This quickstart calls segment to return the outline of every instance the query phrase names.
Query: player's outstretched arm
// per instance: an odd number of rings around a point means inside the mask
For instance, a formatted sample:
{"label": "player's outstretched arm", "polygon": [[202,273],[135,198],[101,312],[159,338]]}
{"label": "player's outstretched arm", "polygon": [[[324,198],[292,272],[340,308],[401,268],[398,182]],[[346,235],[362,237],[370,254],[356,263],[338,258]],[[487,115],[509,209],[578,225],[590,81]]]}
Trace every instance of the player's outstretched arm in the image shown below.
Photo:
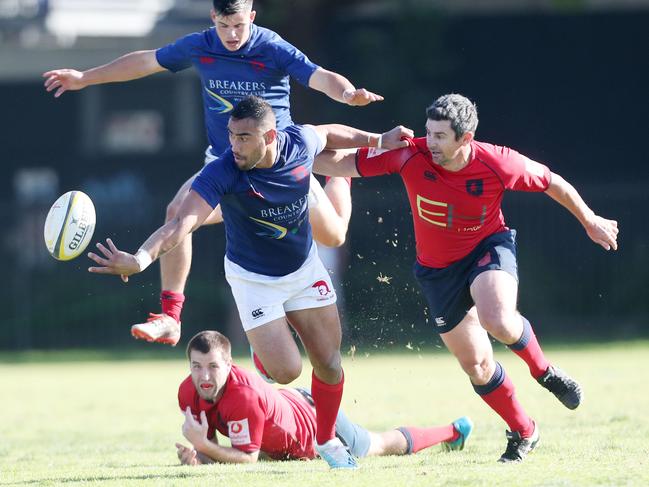
{"label": "player's outstretched arm", "polygon": [[580,222],[586,231],[590,239],[607,250],[617,250],[617,246],[618,226],[617,221],[606,219],[595,214],[587,205],[583,200],[575,188],[558,174],[551,173],[551,182],[547,190],[545,191],[547,195],[569,210]]}
{"label": "player's outstretched arm", "polygon": [[355,164],[356,150],[351,150],[324,150],[314,159],[313,172],[317,174],[334,177],[360,177]]}
{"label": "player's outstretched arm", "polygon": [[383,96],[371,92],[363,88],[357,90],[354,86],[347,78],[337,73],[319,67],[311,76],[309,80],[309,87],[325,94],[336,101],[353,106],[364,106],[370,103],[384,100]]}
{"label": "player's outstretched arm", "polygon": [[141,272],[160,256],[172,249],[182,241],[186,236],[200,227],[213,210],[205,200],[194,191],[190,191],[185,198],[175,218],[171,220],[154,232],[142,245],[136,254],[131,254],[119,250],[110,239],[107,239],[107,247],[97,242],[97,247],[103,257],[91,252],[87,256],[100,266],[88,268],[91,273],[121,275],[123,282],[128,282],[128,276]]}
{"label": "player's outstretched arm", "polygon": [[144,77],[165,70],[157,61],[155,50],[132,52],[118,58],[107,64],[84,71],[79,71],[72,69],[58,69],[49,71],[42,74],[45,79],[44,85],[47,92],[55,91],[54,97],[57,98],[66,91],[76,91],[92,85],[106,83],[127,81]]}
{"label": "player's outstretched arm", "polygon": [[413,137],[413,131],[403,126],[398,126],[382,134],[368,132],[352,127],[339,124],[330,124],[326,125],[311,126],[316,132],[327,150],[365,147],[373,147],[381,149],[396,149],[408,146],[408,142],[404,139]]}
{"label": "player's outstretched arm", "polygon": [[258,459],[259,451],[248,453],[229,447],[223,447],[211,441],[207,438],[207,434],[209,426],[205,411],[201,411],[200,416],[198,421],[193,417],[190,408],[185,409],[185,421],[182,427],[183,436],[191,443],[195,450],[199,462],[206,463],[205,459],[210,459],[215,462],[224,463],[255,463]]}

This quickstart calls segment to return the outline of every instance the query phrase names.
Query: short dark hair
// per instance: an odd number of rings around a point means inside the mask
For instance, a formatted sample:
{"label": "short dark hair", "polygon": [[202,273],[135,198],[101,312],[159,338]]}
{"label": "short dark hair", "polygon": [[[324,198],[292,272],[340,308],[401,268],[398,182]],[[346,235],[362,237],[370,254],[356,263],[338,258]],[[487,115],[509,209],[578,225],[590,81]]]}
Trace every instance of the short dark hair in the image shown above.
{"label": "short dark hair", "polygon": [[451,122],[451,127],[454,131],[456,136],[456,141],[466,133],[471,132],[475,133],[478,125],[478,120],[477,107],[472,101],[460,94],[448,94],[440,97],[427,108],[426,113],[428,119],[436,121],[447,120]]}
{"label": "short dark hair", "polygon": [[242,11],[251,10],[252,6],[253,0],[213,0],[213,7],[216,14],[220,16],[227,16],[242,12]]}
{"label": "short dark hair", "polygon": [[230,118],[237,120],[251,118],[260,123],[267,119],[268,117],[272,116],[273,124],[275,120],[271,105],[263,99],[259,97],[251,95],[240,101],[235,107],[231,113]]}
{"label": "short dark hair", "polygon": [[231,344],[228,338],[219,332],[211,330],[206,330],[200,332],[192,337],[187,345],[186,354],[189,360],[192,349],[201,353],[206,354],[214,350],[219,350],[225,358],[231,357]]}

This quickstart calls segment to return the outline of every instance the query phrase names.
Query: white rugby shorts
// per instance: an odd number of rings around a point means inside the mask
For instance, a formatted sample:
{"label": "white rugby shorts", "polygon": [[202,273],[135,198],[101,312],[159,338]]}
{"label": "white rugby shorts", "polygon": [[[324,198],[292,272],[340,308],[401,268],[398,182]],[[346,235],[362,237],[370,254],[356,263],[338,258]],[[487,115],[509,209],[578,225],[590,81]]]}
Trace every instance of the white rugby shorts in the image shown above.
{"label": "white rugby shorts", "polygon": [[230,287],[236,303],[244,330],[248,331],[285,316],[286,312],[322,307],[336,303],[337,297],[330,277],[319,257],[314,243],[305,262],[299,269],[285,276],[267,276],[248,271],[225,257],[224,261],[225,275]]}

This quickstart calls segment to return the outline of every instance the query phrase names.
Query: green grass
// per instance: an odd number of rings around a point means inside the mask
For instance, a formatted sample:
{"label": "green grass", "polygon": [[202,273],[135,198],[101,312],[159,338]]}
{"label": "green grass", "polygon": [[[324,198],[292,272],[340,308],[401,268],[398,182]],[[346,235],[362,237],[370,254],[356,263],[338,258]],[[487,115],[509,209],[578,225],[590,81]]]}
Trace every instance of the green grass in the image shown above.
{"label": "green grass", "polygon": [[[498,349],[497,356],[516,384],[518,398],[540,425],[541,443],[522,465],[502,465],[495,462],[505,446],[504,424],[473,392],[465,376],[449,353],[423,353],[404,349],[404,354],[367,354],[360,350],[353,358],[345,356],[346,388],[343,406],[352,419],[376,431],[397,426],[443,424],[468,413],[477,425],[465,451],[445,453],[437,446],[413,456],[363,459],[357,472],[333,472],[320,460],[308,462],[263,462],[253,465],[178,466],[173,442],[183,440],[180,430],[182,419],[176,403],[177,387],[188,371],[180,350],[169,351],[167,361],[154,357],[136,361],[131,353],[117,361],[114,354],[71,354],[68,362],[62,353],[26,355],[0,355],[0,486],[91,485],[137,486],[162,485],[194,486],[199,485],[244,486],[269,485],[351,485],[355,487],[455,485],[477,486],[512,485],[582,486],[587,485],[649,485],[649,389],[644,375],[649,349],[647,341],[548,350],[549,358],[581,381],[585,390],[585,403],[576,411],[569,411],[530,378],[524,364],[508,351]],[[307,366],[298,384],[306,384],[310,370]],[[249,366],[247,358],[238,363]]]}

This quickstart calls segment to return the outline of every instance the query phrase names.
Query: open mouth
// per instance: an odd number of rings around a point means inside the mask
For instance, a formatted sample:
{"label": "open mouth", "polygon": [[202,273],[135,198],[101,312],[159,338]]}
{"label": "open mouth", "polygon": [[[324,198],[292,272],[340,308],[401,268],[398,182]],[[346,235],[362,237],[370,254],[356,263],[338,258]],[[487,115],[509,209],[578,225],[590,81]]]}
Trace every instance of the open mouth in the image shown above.
{"label": "open mouth", "polygon": [[207,383],[202,383],[201,385],[200,383],[200,388],[204,390],[208,390],[214,387],[213,384]]}

